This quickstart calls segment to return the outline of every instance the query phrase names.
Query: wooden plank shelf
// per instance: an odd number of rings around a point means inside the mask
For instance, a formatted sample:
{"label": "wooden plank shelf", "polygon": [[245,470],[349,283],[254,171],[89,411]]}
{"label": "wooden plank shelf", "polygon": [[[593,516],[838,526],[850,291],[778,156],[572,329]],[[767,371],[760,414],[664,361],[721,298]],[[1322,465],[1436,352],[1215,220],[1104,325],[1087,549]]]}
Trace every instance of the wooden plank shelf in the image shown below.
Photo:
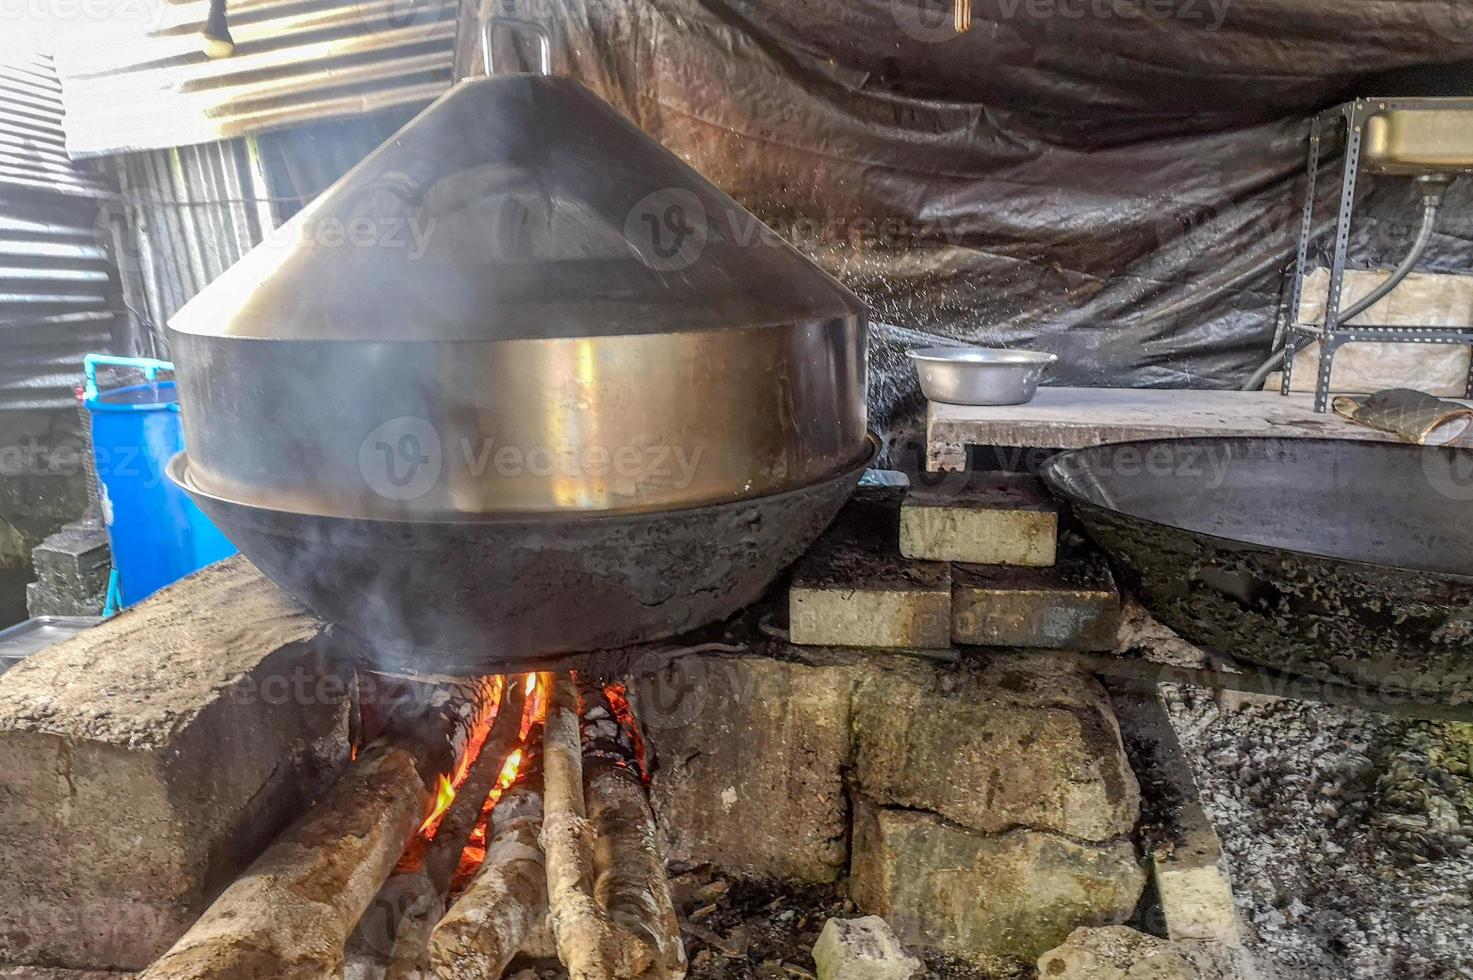
{"label": "wooden plank shelf", "polygon": [[1138,439],[1204,436],[1268,436],[1396,441],[1393,435],[1351,422],[1332,413],[1314,413],[1312,394],[1230,390],[1057,387],[1041,387],[1031,403],[1008,406],[963,406],[929,403],[927,427],[927,469],[934,471],[958,471],[966,469],[966,446],[989,446],[1070,449]]}

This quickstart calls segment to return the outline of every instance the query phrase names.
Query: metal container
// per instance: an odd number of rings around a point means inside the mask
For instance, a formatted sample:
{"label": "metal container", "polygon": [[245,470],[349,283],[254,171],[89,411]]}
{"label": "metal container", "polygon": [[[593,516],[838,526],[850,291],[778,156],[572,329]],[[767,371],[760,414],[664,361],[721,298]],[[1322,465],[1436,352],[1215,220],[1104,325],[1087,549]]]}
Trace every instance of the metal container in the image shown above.
{"label": "metal container", "polygon": [[928,400],[959,405],[1008,405],[1025,403],[1031,400],[1045,372],[1058,358],[1054,354],[1022,350],[969,347],[930,347],[910,351],[909,355],[916,368],[923,393]]}
{"label": "metal container", "polygon": [[[460,83],[191,301],[169,324],[189,452],[172,474],[261,569],[321,614],[386,645],[425,647],[400,659],[467,670],[518,657],[663,636],[727,615],[751,597],[829,521],[870,455],[865,426],[866,318],[862,303],[703,178],[578,84],[561,78],[518,74]],[[615,541],[688,553],[666,535],[675,527],[705,539],[703,574],[635,568],[647,557]],[[747,528],[690,519],[628,523],[629,518],[733,507],[756,523]],[[399,593],[413,581],[418,611],[408,623]],[[351,602],[323,598],[351,584]],[[325,585],[326,568],[351,575]],[[437,611],[448,625],[429,635]]]}
{"label": "metal container", "polygon": [[1375,113],[1365,120],[1362,153],[1365,168],[1374,173],[1409,176],[1430,173],[1473,173],[1473,101],[1465,98],[1394,99],[1396,107]]}
{"label": "metal container", "polygon": [[[175,381],[157,381],[157,374],[174,370],[168,362],[89,353],[84,360],[84,405],[90,417],[90,432],[104,519],[111,551],[117,602],[130,606],[181,578],[235,553],[235,548],[180,489],[163,478],[168,461],[184,448]],[[141,370],[148,380],[145,384],[99,389],[96,374],[98,366]]]}
{"label": "metal container", "polygon": [[41,616],[31,618],[4,629],[0,629],[0,673],[3,673],[26,658],[101,622],[101,617],[81,616]]}
{"label": "metal container", "polygon": [[1347,440],[1248,438],[1190,438],[1118,443],[1063,453],[1046,463],[1040,474],[1111,556],[1124,580],[1151,612],[1189,641],[1217,653],[1325,681],[1466,700],[1473,691],[1473,523],[1468,520],[1473,451]]}

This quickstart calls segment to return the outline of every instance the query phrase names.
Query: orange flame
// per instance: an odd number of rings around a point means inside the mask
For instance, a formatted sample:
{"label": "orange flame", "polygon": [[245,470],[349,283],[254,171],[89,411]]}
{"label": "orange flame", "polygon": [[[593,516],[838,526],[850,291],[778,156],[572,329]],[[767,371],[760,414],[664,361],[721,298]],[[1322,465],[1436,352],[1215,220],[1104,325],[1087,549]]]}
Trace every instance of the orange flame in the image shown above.
{"label": "orange flame", "polygon": [[434,804],[429,814],[422,823],[418,832],[425,837],[432,840],[445,813],[454,801],[458,790],[468,776],[472,765],[483,747],[496,717],[505,687],[505,678],[497,677],[494,695],[495,703],[472,733],[451,776],[442,774],[438,778]]}
{"label": "orange flame", "polygon": [[526,690],[527,694],[518,739],[525,742],[533,725],[543,720],[546,716],[552,680],[552,675],[546,671],[529,675]]}
{"label": "orange flame", "polygon": [[471,834],[461,855],[455,879],[460,883],[468,882],[479,869],[485,858],[488,841],[490,815],[505,792],[516,780],[524,757],[523,749],[516,749],[509,755],[499,775],[497,782],[488,795],[477,823]]}
{"label": "orange flame", "polygon": [[440,821],[456,797],[456,788],[448,777],[442,774],[438,778],[438,782],[435,798],[435,802],[430,814],[421,825],[419,829],[420,833],[432,839]]}
{"label": "orange flame", "polygon": [[604,692],[616,721],[628,736],[632,744],[636,763],[641,777],[648,783],[650,777],[647,764],[646,748],[640,726],[634,714],[625,685],[621,683],[606,685]]}
{"label": "orange flame", "polygon": [[[439,776],[434,805],[419,829],[419,833],[429,839],[433,838],[445,813],[453,802],[459,788],[464,782],[490,731],[496,712],[492,711],[473,734],[452,776]],[[524,689],[526,693],[518,740],[525,741],[532,727],[545,718],[552,676],[549,672],[527,674]],[[522,757],[521,751],[517,750],[509,757],[498,781],[488,797],[483,811],[487,813],[514,779]],[[510,678],[502,677],[497,679],[503,691]]]}

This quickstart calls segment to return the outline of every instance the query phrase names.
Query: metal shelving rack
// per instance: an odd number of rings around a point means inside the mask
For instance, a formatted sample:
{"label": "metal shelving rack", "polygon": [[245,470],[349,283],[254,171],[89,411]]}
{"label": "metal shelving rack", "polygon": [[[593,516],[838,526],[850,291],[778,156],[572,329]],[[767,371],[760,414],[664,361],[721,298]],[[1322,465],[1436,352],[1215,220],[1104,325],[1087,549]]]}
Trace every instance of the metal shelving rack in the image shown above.
{"label": "metal shelving rack", "polygon": [[[1283,342],[1282,394],[1289,394],[1295,353],[1315,340],[1321,342],[1314,406],[1316,412],[1325,412],[1328,406],[1331,371],[1336,352],[1343,344],[1357,341],[1473,345],[1473,327],[1340,325],[1341,293],[1358,173],[1364,167],[1372,172],[1405,175],[1473,172],[1473,98],[1361,98],[1327,110],[1314,118],[1309,139],[1306,188],[1294,281],[1288,314],[1275,343]],[[1367,124],[1373,117],[1402,112],[1471,114],[1447,116],[1458,139],[1466,140],[1464,161],[1430,163],[1415,160],[1371,162],[1362,160]],[[1298,318],[1309,248],[1313,240],[1315,190],[1323,148],[1337,141],[1343,125],[1345,147],[1327,300],[1322,324],[1299,323]],[[1473,367],[1470,367],[1467,395],[1473,398]]]}

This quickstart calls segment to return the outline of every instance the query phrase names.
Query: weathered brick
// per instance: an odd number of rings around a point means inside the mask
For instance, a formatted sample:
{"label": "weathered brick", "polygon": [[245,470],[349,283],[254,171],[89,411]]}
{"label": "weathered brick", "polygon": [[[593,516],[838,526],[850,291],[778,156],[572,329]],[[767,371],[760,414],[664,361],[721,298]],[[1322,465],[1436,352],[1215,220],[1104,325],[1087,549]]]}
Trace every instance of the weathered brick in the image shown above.
{"label": "weathered brick", "polygon": [[1051,569],[960,564],[953,567],[952,639],[959,644],[1079,650],[1113,650],[1120,614],[1120,597],[1105,559],[1095,554],[1061,556]]}
{"label": "weathered brick", "polygon": [[1130,834],[1139,815],[1140,797],[1107,696],[1092,678],[1071,672],[996,657],[980,669],[957,674],[928,670],[866,672],[856,687],[854,700],[855,780],[860,793],[881,805],[931,811],[960,827],[986,834],[1022,826],[1100,842]]}
{"label": "weathered brick", "polygon": [[905,944],[933,947],[1002,973],[1030,964],[1081,926],[1119,924],[1130,918],[1145,882],[1129,839],[1093,844],[1041,831],[1018,829],[990,836],[963,830],[930,813],[882,808],[862,799],[856,801],[851,894],[863,912],[882,916]]}
{"label": "weathered brick", "polygon": [[651,797],[669,861],[709,862],[729,871],[777,876],[815,882],[835,881],[848,862],[846,806],[842,774],[849,751],[851,675],[842,667],[816,667],[758,657],[687,656],[631,678],[638,716],[647,733],[649,750],[655,753]]}
{"label": "weathered brick", "polygon": [[906,559],[899,554],[898,527],[901,492],[893,490],[866,490],[856,494],[833,525],[798,565],[789,594],[790,637],[795,644],[858,647],[905,648],[949,648],[951,644],[951,572],[949,564]]}
{"label": "weathered brick", "polygon": [[1040,482],[1026,474],[983,472],[970,474],[961,487],[911,490],[906,496],[900,513],[899,540],[901,554],[910,558],[992,565],[1051,566],[1056,558],[1057,508]]}
{"label": "weathered brick", "polygon": [[333,656],[320,624],[238,557],[192,576],[101,625],[33,656],[0,678],[0,881],[0,961],[75,968],[140,969],[166,950],[207,904],[346,762],[349,674],[343,659]]}

